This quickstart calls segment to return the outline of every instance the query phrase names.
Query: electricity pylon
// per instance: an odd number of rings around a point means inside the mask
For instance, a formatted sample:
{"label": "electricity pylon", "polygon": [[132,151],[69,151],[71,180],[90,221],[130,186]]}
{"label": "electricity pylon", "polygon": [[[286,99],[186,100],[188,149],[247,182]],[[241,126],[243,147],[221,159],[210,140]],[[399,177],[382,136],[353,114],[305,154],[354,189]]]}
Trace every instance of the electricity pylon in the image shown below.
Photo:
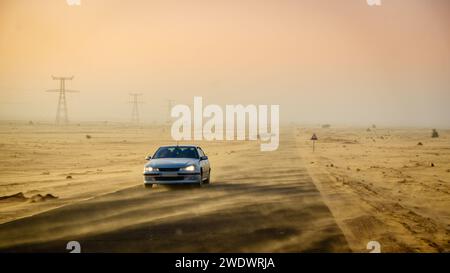
{"label": "electricity pylon", "polygon": [[52,76],[53,81],[54,80],[60,80],[59,89],[49,90],[45,91],[48,92],[58,92],[59,94],[56,116],[56,124],[58,125],[62,123],[67,124],[68,124],[69,120],[68,115],[68,109],[66,97],[66,93],[75,93],[80,91],[74,90],[69,90],[65,89],[65,82],[68,80],[72,80],[74,76],[70,77],[58,77]]}
{"label": "electricity pylon", "polygon": [[130,93],[130,97],[131,95],[133,99],[130,103],[134,104],[133,105],[132,110],[132,117],[131,119],[132,123],[138,124],[140,122],[139,111],[138,105],[143,103],[137,99],[139,98],[137,97],[142,96],[142,93]]}

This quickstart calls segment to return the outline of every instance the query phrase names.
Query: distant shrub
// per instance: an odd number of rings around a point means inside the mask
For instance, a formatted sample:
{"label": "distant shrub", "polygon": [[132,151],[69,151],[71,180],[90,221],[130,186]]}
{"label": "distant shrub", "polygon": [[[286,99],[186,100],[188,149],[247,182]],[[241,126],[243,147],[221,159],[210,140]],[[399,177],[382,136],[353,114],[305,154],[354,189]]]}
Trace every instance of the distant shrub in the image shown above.
{"label": "distant shrub", "polygon": [[439,138],[439,135],[436,129],[433,129],[432,134],[432,138]]}
{"label": "distant shrub", "polygon": [[91,135],[87,134],[89,135],[86,135],[86,139],[91,139],[92,138]]}
{"label": "distant shrub", "polygon": [[324,124],[323,123],[322,128],[326,129],[331,127],[331,125],[329,124]]}
{"label": "distant shrub", "polygon": [[423,143],[422,142],[418,142],[417,146],[418,145],[419,146],[423,146]]}

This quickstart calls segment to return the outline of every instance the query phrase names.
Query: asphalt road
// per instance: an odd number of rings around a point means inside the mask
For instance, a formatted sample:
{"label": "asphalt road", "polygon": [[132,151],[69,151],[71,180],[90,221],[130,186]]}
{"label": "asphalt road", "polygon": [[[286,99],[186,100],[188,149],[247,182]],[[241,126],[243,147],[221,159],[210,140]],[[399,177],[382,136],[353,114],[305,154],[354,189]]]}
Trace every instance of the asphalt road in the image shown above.
{"label": "asphalt road", "polygon": [[295,146],[295,140],[285,142],[281,144],[277,153],[262,153],[256,149],[240,150],[238,156],[229,154],[233,159],[225,165],[215,166],[212,184],[200,188],[183,186],[159,187],[148,190],[142,187],[141,181],[136,181],[136,186],[36,215],[0,225],[0,252],[68,252],[65,247],[69,241],[79,241],[82,252],[346,252],[350,251],[346,240],[307,172]]}

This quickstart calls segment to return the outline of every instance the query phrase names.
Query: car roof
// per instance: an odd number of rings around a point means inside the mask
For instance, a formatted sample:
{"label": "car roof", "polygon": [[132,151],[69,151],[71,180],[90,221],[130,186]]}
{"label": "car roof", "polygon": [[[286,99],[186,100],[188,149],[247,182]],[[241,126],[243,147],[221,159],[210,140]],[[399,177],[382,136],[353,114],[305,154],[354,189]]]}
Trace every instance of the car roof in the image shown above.
{"label": "car roof", "polygon": [[195,145],[166,145],[164,146],[160,146],[160,148],[165,148],[176,147],[191,148],[196,148],[199,146]]}

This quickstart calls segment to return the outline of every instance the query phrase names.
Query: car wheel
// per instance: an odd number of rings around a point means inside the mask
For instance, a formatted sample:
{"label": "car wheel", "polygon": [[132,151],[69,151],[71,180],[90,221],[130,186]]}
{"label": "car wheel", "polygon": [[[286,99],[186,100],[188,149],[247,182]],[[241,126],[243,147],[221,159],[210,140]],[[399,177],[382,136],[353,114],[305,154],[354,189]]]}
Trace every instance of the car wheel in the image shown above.
{"label": "car wheel", "polygon": [[202,187],[203,183],[204,183],[203,180],[203,169],[201,169],[200,178],[200,179],[197,185],[200,187]]}
{"label": "car wheel", "polygon": [[147,189],[151,189],[153,186],[153,184],[144,184],[144,187]]}
{"label": "car wheel", "polygon": [[209,170],[207,181],[206,179],[204,183],[206,184],[210,184],[210,180],[211,170]]}

